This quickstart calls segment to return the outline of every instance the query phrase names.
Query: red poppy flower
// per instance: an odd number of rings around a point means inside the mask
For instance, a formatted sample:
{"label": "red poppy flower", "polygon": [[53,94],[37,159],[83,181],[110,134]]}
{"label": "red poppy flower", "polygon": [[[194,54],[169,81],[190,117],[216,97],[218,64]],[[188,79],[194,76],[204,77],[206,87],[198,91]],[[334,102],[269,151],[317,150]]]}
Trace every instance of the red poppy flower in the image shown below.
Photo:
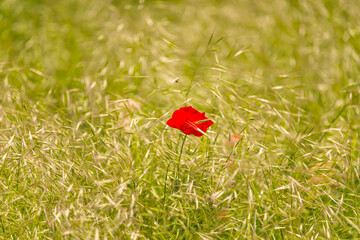
{"label": "red poppy flower", "polygon": [[186,107],[182,107],[174,112],[172,116],[172,118],[167,121],[167,125],[173,128],[176,128],[188,135],[194,135],[199,137],[203,136],[206,132],[208,127],[215,123],[206,117],[205,118],[205,113],[202,113],[190,106]]}

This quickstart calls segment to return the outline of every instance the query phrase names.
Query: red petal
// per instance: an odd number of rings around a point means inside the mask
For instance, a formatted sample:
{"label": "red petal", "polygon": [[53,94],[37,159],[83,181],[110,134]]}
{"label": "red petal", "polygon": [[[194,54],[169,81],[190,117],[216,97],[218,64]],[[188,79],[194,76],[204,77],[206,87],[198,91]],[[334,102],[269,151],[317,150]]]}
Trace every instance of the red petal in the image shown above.
{"label": "red petal", "polygon": [[192,107],[190,106],[186,107],[183,107],[173,113],[173,118],[174,118],[185,121],[186,120],[193,122],[201,120],[206,119],[205,114],[206,113],[201,113]]}
{"label": "red petal", "polygon": [[180,128],[180,130],[184,132],[184,133],[188,135],[193,134],[194,130],[195,130],[194,127],[186,122],[182,124]]}
{"label": "red petal", "polygon": [[198,127],[193,123],[187,120],[184,124],[181,125],[180,129],[186,134],[192,134],[199,137],[203,135],[204,134],[199,131],[198,132]]}
{"label": "red petal", "polygon": [[204,134],[198,131],[194,131],[192,134],[198,137],[204,136],[202,135]]}
{"label": "red petal", "polygon": [[174,118],[172,118],[167,121],[167,125],[173,128],[181,129],[180,128],[180,127],[183,122],[178,120]]}
{"label": "red petal", "polygon": [[214,124],[214,122],[210,120],[204,122],[203,123],[197,124],[195,125],[202,130],[202,131],[206,133],[208,127],[209,127]]}
{"label": "red petal", "polygon": [[[189,135],[192,134],[199,137],[204,135],[197,129],[199,129],[204,132],[206,132],[208,127],[215,123],[214,122],[210,120],[202,122],[200,121],[202,120],[206,120],[209,118],[205,117],[205,113],[202,113],[190,106],[186,107],[182,107],[174,112],[171,119],[168,120],[167,123],[170,127],[176,128],[182,130],[184,133]],[[201,123],[197,123],[195,122],[200,122]]]}

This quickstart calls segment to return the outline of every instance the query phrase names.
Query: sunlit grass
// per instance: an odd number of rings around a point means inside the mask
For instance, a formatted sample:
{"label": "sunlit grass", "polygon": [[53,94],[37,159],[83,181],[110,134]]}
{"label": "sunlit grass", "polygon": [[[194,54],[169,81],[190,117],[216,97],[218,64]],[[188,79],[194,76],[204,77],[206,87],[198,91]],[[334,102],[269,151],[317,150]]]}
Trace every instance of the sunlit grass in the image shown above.
{"label": "sunlit grass", "polygon": [[[358,24],[360,6],[355,0],[313,1],[122,1],[66,0],[62,1],[2,0],[0,7],[0,239],[351,239],[360,238],[359,195],[360,73],[360,28]],[[207,130],[208,137],[188,136],[184,145],[182,132],[165,126],[173,111],[190,104],[216,123]]]}

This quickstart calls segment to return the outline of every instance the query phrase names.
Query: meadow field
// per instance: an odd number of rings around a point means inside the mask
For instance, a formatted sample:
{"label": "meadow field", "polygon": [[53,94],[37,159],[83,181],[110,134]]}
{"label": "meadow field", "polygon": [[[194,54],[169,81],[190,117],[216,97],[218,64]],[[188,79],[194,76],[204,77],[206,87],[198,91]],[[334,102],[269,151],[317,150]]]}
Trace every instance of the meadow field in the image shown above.
{"label": "meadow field", "polygon": [[[60,0],[0,0],[0,239],[162,239],[360,239],[360,0],[183,0]],[[169,127],[166,123],[174,111],[185,106],[191,106],[206,114],[214,123],[207,131],[207,136],[197,137]]]}

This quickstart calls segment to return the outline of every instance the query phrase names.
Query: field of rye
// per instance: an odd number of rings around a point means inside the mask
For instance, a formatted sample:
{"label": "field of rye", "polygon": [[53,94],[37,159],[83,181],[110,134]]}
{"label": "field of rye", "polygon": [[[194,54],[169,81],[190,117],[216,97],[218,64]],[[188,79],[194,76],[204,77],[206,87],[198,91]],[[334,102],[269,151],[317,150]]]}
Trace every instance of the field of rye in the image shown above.
{"label": "field of rye", "polygon": [[358,0],[266,0],[262,1],[244,0],[101,0],[0,0],[0,239],[132,239],[200,239],[360,239],[360,5]]}

